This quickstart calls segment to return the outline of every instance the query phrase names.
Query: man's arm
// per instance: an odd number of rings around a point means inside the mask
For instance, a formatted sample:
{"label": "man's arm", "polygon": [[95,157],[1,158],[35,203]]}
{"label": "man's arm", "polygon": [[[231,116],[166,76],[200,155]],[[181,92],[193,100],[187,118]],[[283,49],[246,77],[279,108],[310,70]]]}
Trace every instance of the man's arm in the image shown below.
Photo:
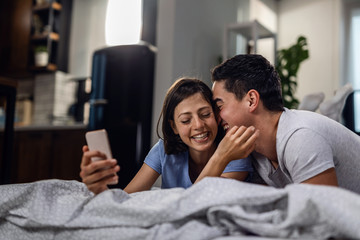
{"label": "man's arm", "polygon": [[335,168],[331,168],[317,175],[302,182],[303,183],[314,184],[325,185],[338,186],[337,178]]}

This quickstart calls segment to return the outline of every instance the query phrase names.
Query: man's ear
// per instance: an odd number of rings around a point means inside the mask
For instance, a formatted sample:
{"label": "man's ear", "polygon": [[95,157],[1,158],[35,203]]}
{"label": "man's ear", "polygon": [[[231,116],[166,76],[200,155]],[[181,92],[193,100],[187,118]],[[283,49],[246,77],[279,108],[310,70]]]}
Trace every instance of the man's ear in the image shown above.
{"label": "man's ear", "polygon": [[252,112],[256,110],[259,104],[260,100],[260,96],[258,92],[259,91],[257,91],[253,89],[252,89],[248,91],[247,95],[249,106],[249,111]]}
{"label": "man's ear", "polygon": [[177,130],[176,126],[173,120],[169,120],[169,122],[173,131],[175,134],[179,134]]}

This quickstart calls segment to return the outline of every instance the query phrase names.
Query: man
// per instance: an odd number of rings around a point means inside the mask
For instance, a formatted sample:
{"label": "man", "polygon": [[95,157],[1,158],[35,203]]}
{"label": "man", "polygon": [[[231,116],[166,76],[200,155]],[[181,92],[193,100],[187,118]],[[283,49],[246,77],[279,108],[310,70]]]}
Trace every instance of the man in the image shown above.
{"label": "man", "polygon": [[237,126],[254,126],[259,132],[254,152],[249,156],[252,160],[255,169],[264,182],[270,186],[281,187],[291,183],[306,183],[339,186],[360,193],[360,137],[337,122],[319,114],[313,112],[287,109],[283,107],[280,80],[276,71],[265,58],[260,55],[237,55],[214,68],[212,74],[214,99],[220,110],[220,116],[225,130]]}

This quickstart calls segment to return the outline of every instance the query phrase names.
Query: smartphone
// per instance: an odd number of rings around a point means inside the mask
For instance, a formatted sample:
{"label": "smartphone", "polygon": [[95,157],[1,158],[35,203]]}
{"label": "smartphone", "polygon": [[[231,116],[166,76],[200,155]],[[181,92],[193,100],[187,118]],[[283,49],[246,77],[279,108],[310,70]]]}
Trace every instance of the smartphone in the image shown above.
{"label": "smartphone", "polygon": [[[99,151],[105,154],[106,155],[106,159],[108,159],[112,158],[112,155],[110,146],[107,133],[105,129],[101,129],[101,130],[90,131],[85,134],[86,141],[90,151]],[[92,161],[105,160],[99,157],[94,157],[93,156]]]}
{"label": "smartphone", "polygon": [[[109,142],[107,133],[105,129],[100,129],[102,130],[96,130],[87,132],[85,135],[86,141],[90,151],[99,151],[105,154],[107,159],[113,158],[112,155],[111,148]],[[104,158],[96,157],[92,157],[92,161],[106,160]],[[118,184],[116,180],[115,182],[109,183],[112,185]]]}

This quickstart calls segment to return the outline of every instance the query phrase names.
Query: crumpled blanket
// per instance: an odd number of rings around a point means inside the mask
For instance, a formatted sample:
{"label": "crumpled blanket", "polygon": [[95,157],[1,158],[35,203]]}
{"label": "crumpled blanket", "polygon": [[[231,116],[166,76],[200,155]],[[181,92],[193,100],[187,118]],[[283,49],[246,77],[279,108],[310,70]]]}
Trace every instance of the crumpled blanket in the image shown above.
{"label": "crumpled blanket", "polygon": [[360,195],[341,188],[303,184],[292,184],[283,189],[279,189],[222,178],[208,177],[187,189],[177,188],[146,191],[132,194],[128,194],[120,189],[111,189],[95,196],[89,192],[84,184],[76,181],[55,180],[47,180],[23,184],[0,185],[0,239],[123,239],[243,239],[296,238],[315,239],[342,238],[360,239]]}

